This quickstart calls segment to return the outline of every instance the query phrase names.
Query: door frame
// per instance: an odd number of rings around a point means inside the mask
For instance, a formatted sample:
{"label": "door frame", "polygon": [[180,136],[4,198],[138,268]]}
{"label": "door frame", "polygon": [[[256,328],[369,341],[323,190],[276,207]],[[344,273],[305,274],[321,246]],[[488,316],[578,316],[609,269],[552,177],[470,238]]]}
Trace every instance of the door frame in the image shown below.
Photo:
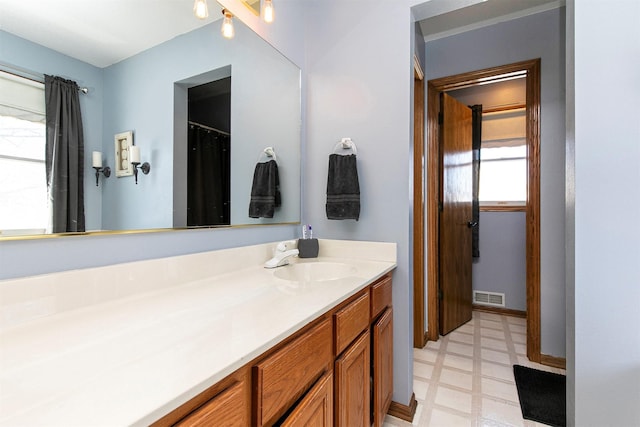
{"label": "door frame", "polygon": [[414,309],[413,339],[414,347],[421,348],[427,343],[427,337],[425,331],[425,246],[425,237],[424,226],[425,222],[424,209],[425,188],[424,137],[425,120],[424,116],[425,110],[424,95],[425,97],[424,74],[418,58],[414,54],[414,116],[413,125],[414,129],[413,150],[413,267]]}
{"label": "door frame", "polygon": [[[427,177],[427,305],[428,309],[427,330],[427,339],[437,341],[439,337],[439,305],[437,300],[439,253],[438,228],[438,191],[441,179],[438,163],[439,159],[439,128],[438,124],[439,94],[450,90],[498,81],[521,75],[526,75],[526,119],[527,165],[526,241],[526,293],[527,333],[527,357],[534,362],[541,362],[540,307],[540,59],[534,59],[431,80],[427,83]],[[414,292],[414,314],[417,314],[417,308],[422,306],[425,295]],[[424,310],[420,315],[424,320]]]}

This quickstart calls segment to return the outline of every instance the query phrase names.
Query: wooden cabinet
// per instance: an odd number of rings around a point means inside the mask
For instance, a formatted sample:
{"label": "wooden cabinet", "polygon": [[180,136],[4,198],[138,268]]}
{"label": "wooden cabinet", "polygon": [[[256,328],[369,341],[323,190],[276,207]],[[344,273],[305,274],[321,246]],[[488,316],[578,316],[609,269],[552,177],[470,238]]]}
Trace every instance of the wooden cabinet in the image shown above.
{"label": "wooden cabinet", "polygon": [[349,427],[370,426],[370,334],[367,329],[336,361],[334,370],[336,378],[335,391],[336,427]]}
{"label": "wooden cabinet", "polygon": [[300,402],[282,424],[282,427],[329,427],[333,426],[333,376],[332,372],[327,372],[314,386]]}
{"label": "wooden cabinet", "polygon": [[254,422],[256,426],[270,425],[276,421],[292,406],[294,402],[304,394],[322,373],[330,370],[333,359],[332,348],[332,339],[333,335],[331,317],[320,323],[254,366],[253,375],[255,394]]}
{"label": "wooden cabinet", "polygon": [[393,390],[393,321],[392,308],[388,307],[384,312],[374,323],[372,327],[372,338],[373,342],[372,351],[372,365],[373,391],[372,395],[373,417],[373,423],[374,427],[381,427],[391,402]]}

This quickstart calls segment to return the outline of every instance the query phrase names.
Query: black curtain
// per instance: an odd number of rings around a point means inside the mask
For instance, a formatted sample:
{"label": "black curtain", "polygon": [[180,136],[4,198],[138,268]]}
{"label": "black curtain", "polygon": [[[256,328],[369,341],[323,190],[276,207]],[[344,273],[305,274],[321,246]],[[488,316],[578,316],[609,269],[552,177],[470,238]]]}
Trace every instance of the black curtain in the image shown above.
{"label": "black curtain", "polygon": [[45,161],[48,197],[52,216],[51,232],[55,233],[70,232],[84,232],[85,228],[83,180],[84,174],[84,146],[82,120],[79,99],[79,88],[76,82],[45,74],[46,141]]}
{"label": "black curtain", "polygon": [[188,137],[188,163],[187,226],[230,225],[230,139],[228,135],[194,125],[190,125]]}
{"label": "black curtain", "polygon": [[480,156],[482,125],[482,105],[475,105],[471,107],[472,111],[472,153],[473,159],[472,212],[472,220],[475,225],[472,229],[472,254],[473,258],[480,258],[479,247],[480,210],[479,207],[479,190],[480,168]]}

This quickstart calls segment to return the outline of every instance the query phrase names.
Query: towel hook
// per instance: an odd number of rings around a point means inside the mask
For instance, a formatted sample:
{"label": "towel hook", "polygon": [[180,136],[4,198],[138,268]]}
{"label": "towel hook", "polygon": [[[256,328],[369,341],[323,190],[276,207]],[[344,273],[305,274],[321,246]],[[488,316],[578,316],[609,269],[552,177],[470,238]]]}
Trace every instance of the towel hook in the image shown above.
{"label": "towel hook", "polygon": [[258,159],[258,163],[261,159],[264,154],[267,158],[271,158],[275,161],[277,161],[277,157],[273,147],[266,147],[260,154]]}
{"label": "towel hook", "polygon": [[349,149],[354,153],[352,154],[357,154],[357,148],[355,144],[351,139],[352,138],[342,138],[341,141],[336,144],[334,148],[333,152],[337,154],[342,154],[340,150],[349,150]]}

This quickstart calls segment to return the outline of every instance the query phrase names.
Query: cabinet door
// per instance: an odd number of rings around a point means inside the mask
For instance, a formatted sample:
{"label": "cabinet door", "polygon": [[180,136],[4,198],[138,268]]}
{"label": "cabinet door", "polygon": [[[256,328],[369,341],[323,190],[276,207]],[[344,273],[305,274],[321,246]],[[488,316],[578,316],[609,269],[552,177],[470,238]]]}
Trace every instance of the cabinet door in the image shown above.
{"label": "cabinet door", "polygon": [[388,308],[384,313],[374,324],[372,329],[373,341],[373,419],[374,427],[378,427],[382,426],[385,416],[389,408],[391,402],[393,390],[393,321],[392,308]]}
{"label": "cabinet door", "polygon": [[249,425],[246,408],[249,403],[245,399],[247,386],[245,382],[238,382],[207,402],[177,423],[176,426],[184,427],[191,426],[205,426],[218,425],[243,427]]}
{"label": "cabinet door", "polygon": [[301,401],[282,424],[282,427],[333,427],[333,376],[332,372],[327,372],[316,384]]}
{"label": "cabinet door", "polygon": [[334,372],[336,376],[335,394],[336,416],[336,426],[341,427],[347,427],[370,426],[370,334],[367,330],[347,348],[340,358],[336,359]]}

